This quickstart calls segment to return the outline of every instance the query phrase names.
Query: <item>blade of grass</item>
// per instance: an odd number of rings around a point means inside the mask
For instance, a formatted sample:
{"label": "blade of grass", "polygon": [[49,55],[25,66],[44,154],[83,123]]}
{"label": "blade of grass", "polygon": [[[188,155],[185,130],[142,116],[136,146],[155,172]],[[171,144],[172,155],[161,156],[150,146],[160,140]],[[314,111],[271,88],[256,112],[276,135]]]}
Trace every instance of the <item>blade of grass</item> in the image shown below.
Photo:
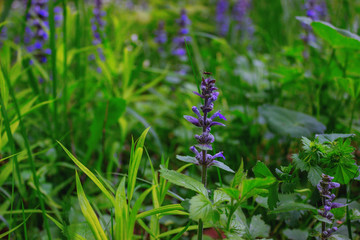
{"label": "blade of grass", "polygon": [[123,177],[117,189],[115,199],[115,224],[116,222],[115,231],[115,240],[129,239],[127,237],[128,213],[128,208],[125,189],[125,183],[126,179],[127,178]]}
{"label": "blade of grass", "polygon": [[19,228],[29,219],[31,215],[27,217],[22,223],[18,225],[14,228],[13,228],[8,231],[4,233],[0,234],[0,239],[2,239],[6,236],[10,235],[11,233],[15,231]]}
{"label": "blade of grass", "polygon": [[53,106],[53,114],[54,128],[53,128],[55,139],[58,135],[58,125],[57,100],[56,102],[57,94],[57,78],[56,57],[56,52],[55,37],[56,39],[55,32],[55,22],[54,17],[55,19],[54,10],[54,6],[55,2],[53,1],[49,1],[49,17],[50,37],[51,61],[51,73],[53,86],[52,89],[53,101],[54,99]]}
{"label": "blade of grass", "polygon": [[23,200],[22,202],[22,214],[24,225],[24,239],[26,240],[28,239],[27,234],[26,221],[24,207]]}
{"label": "blade of grass", "polygon": [[113,204],[115,204],[115,200],[113,196],[111,194],[97,178],[91,171],[87,168],[78,160],[58,141],[58,144],[62,147],[65,152],[78,167],[94,182],[105,195],[111,202]]}
{"label": "blade of grass", "polygon": [[108,239],[103,229],[102,228],[100,223],[96,215],[96,214],[90,204],[84,192],[78,175],[76,171],[76,181],[77,193],[79,202],[81,209],[81,210],[93,233],[96,239],[100,240],[104,240]]}
{"label": "blade of grass", "polygon": [[1,64],[1,68],[5,79],[8,86],[10,95],[13,100],[15,108],[15,110],[18,116],[22,137],[23,137],[28,156],[34,181],[34,182],[38,196],[40,203],[46,231],[49,239],[52,240],[49,227],[47,219],[45,216],[45,207],[41,192],[40,193],[39,180],[36,171],[35,165],[32,153],[30,149],[30,146],[23,121],[21,115],[20,111],[14,91],[12,86],[10,80],[8,73],[5,67]]}

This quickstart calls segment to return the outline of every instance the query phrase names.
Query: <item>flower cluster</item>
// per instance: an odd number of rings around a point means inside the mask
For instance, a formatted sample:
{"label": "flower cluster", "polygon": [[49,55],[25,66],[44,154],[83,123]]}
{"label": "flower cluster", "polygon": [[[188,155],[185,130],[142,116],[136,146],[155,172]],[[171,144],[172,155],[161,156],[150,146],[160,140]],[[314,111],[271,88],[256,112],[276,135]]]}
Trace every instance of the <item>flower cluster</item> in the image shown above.
{"label": "flower cluster", "polygon": [[[101,44],[102,43],[101,34],[103,34],[104,26],[105,26],[105,22],[102,18],[104,17],[106,13],[102,9],[102,4],[103,6],[102,0],[95,0],[95,6],[93,10],[93,14],[94,14],[93,18],[91,18],[91,26],[93,34],[93,39],[92,43],[96,46]],[[104,61],[105,57],[101,48],[99,47],[98,46],[97,50],[100,60]],[[95,55],[91,55],[89,59],[95,59]],[[100,69],[97,70],[100,71]]]}
{"label": "flower cluster", "polygon": [[173,51],[172,50],[173,55],[178,56],[179,56],[181,60],[185,60],[186,58],[185,40],[186,41],[188,42],[192,39],[188,36],[189,32],[188,26],[190,23],[190,21],[188,17],[185,9],[183,9],[182,8],[180,17],[177,21],[178,25],[179,25],[180,29],[178,32],[178,36],[176,36],[173,40],[174,45],[175,43],[175,47]]}
{"label": "flower cluster", "polygon": [[[310,19],[314,21],[321,20],[325,19],[327,15],[327,11],[326,2],[322,0],[307,0],[304,6],[304,8],[306,12],[306,16],[310,18]],[[305,44],[314,43],[316,40],[315,36],[310,25],[303,23],[302,25],[303,29],[304,27],[305,33],[301,35],[301,39],[303,40]]]}
{"label": "flower cluster", "polygon": [[162,52],[163,50],[163,46],[167,41],[167,34],[165,30],[165,23],[164,21],[160,21],[158,24],[158,27],[156,31],[155,32],[155,41],[159,46],[159,52]]}
{"label": "flower cluster", "polygon": [[[48,31],[49,33],[49,23],[48,16],[49,18],[48,5],[48,0],[33,0],[31,7],[27,16],[27,25],[25,29],[24,43],[25,43],[28,52],[33,54],[41,63],[47,63],[47,56],[51,54],[51,50],[47,46],[47,42],[49,38]],[[62,19],[61,8],[55,6],[54,11],[55,14],[54,19],[57,26]],[[32,64],[32,61],[29,62]]]}
{"label": "flower cluster", "polygon": [[242,32],[242,36],[243,38],[246,36],[250,39],[254,38],[253,37],[254,32],[254,28],[252,20],[249,15],[249,11],[251,7],[251,0],[238,0],[235,4],[233,8],[233,14],[234,18],[237,23],[236,27],[237,29],[238,30]]}
{"label": "flower cluster", "polygon": [[[217,163],[214,159],[221,157],[225,159],[222,151],[214,155],[208,154],[206,150],[212,150],[212,145],[211,145],[214,141],[214,136],[210,133],[211,127],[216,125],[225,126],[225,125],[219,122],[213,121],[217,117],[221,119],[226,120],[226,118],[218,111],[208,118],[208,113],[212,111],[214,106],[213,102],[217,100],[219,94],[216,90],[215,84],[215,80],[210,77],[210,73],[206,73],[207,77],[202,79],[200,93],[194,92],[197,95],[204,99],[204,104],[200,108],[203,114],[200,113],[199,109],[195,106],[192,107],[192,111],[196,114],[197,118],[190,116],[185,115],[184,118],[196,126],[202,128],[202,135],[195,135],[195,139],[196,139],[198,143],[196,146],[192,146],[190,149],[195,155],[196,161],[197,159],[197,164],[209,167]],[[201,150],[202,151],[197,151],[196,147]]]}
{"label": "flower cluster", "polygon": [[[331,209],[341,207],[344,205],[342,204],[333,202],[336,196],[334,196],[336,195],[331,193],[331,189],[338,188],[340,187],[340,184],[336,182],[331,181],[335,178],[328,175],[322,174],[322,179],[317,186],[318,189],[322,198],[322,201],[324,208],[323,210],[319,210],[319,214],[329,220],[332,220],[334,215],[330,212]],[[329,228],[325,230],[325,223],[323,226],[322,233],[321,233],[323,238],[327,238],[331,236],[331,234],[337,231],[337,227],[335,227]]]}
{"label": "flower cluster", "polygon": [[227,34],[228,33],[230,20],[227,14],[229,6],[229,4],[227,0],[219,0],[217,4],[216,13],[216,19],[218,31],[221,37],[222,36],[226,36]]}

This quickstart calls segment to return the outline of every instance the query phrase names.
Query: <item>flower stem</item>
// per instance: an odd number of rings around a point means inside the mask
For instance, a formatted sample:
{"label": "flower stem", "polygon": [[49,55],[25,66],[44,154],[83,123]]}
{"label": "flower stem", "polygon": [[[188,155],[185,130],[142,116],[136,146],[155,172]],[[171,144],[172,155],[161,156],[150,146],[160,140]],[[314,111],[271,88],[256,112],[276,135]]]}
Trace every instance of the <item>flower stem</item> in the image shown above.
{"label": "flower stem", "polygon": [[[326,223],[324,222],[322,222],[322,228],[321,235],[321,239],[324,240],[327,238],[325,236],[324,238],[323,232],[325,231],[326,227]],[[322,197],[322,206],[325,207],[325,197]]]}

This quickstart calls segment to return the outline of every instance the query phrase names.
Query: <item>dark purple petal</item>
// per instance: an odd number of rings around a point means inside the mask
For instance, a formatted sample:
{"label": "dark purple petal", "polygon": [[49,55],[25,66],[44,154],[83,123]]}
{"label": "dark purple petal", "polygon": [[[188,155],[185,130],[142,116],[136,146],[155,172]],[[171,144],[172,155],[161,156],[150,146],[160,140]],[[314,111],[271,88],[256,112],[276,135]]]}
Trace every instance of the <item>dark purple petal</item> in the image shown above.
{"label": "dark purple petal", "polygon": [[201,118],[202,117],[200,113],[200,112],[196,106],[194,106],[193,105],[192,110],[198,117],[199,118]]}
{"label": "dark purple petal", "polygon": [[185,115],[184,118],[191,123],[198,127],[202,127],[201,126],[198,119],[191,116]]}
{"label": "dark purple petal", "polygon": [[199,93],[195,91],[193,91],[193,93],[201,97],[202,98],[204,98],[204,96]]}
{"label": "dark purple petal", "polygon": [[217,125],[221,126],[225,126],[225,124],[213,121],[212,121],[209,126],[210,127]]}
{"label": "dark purple petal", "polygon": [[346,205],[343,204],[334,202],[331,204],[331,209],[336,208],[342,207]]}
{"label": "dark purple petal", "polygon": [[339,188],[340,186],[340,184],[336,182],[330,182],[329,185],[329,189]]}
{"label": "dark purple petal", "polygon": [[214,154],[216,155],[213,155],[212,159],[213,157],[213,159],[221,157],[225,160],[225,156],[223,155],[223,151],[222,151],[218,153]]}

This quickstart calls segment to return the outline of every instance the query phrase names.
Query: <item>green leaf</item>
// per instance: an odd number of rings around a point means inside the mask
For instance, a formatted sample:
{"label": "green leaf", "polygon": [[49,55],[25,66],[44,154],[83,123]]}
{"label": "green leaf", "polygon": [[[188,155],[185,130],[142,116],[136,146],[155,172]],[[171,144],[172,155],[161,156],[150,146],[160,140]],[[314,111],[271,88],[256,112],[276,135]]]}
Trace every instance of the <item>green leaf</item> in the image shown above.
{"label": "green leaf", "polygon": [[234,187],[240,184],[246,176],[246,173],[244,173],[243,161],[242,160],[240,166],[233,179],[231,185],[231,187]]}
{"label": "green leaf", "polygon": [[222,192],[223,191],[229,196],[233,199],[238,200],[240,195],[240,190],[239,190],[235,188],[222,188]]}
{"label": "green leaf", "polygon": [[277,207],[277,202],[279,202],[278,191],[278,182],[276,182],[270,186],[269,189],[268,201],[267,201],[269,209],[272,210]]}
{"label": "green leaf", "polygon": [[299,229],[285,229],[283,232],[283,234],[288,238],[286,239],[293,240],[303,240],[307,239],[309,234],[308,233],[307,231]]}
{"label": "green leaf", "polygon": [[293,202],[289,201],[291,202],[286,202],[282,203],[275,209],[269,212],[271,214],[275,214],[285,212],[294,211],[307,210],[317,213],[317,209],[311,205],[302,203],[294,202]]}
{"label": "green leaf", "polygon": [[356,164],[348,163],[339,163],[336,168],[335,172],[334,179],[335,182],[339,182],[341,184],[347,184],[351,181],[350,180],[358,176],[359,174],[358,167]]}
{"label": "green leaf", "polygon": [[166,179],[170,182],[177,185],[194,191],[198,193],[202,194],[207,197],[208,196],[208,192],[202,183],[188,176],[175,171],[166,169],[161,166],[161,168],[160,172],[162,177]]}
{"label": "green leaf", "polygon": [[242,191],[241,193],[241,197],[243,200],[249,198],[258,194],[268,193],[268,192],[267,188],[275,182],[275,178],[273,177],[267,177],[265,178],[261,178],[247,179],[243,181]]}
{"label": "green leaf", "polygon": [[211,166],[215,166],[224,170],[228,172],[234,173],[234,171],[229,167],[222,162],[214,160],[211,165]]}
{"label": "green leaf", "polygon": [[115,198],[115,224],[116,222],[115,229],[115,239],[126,239],[127,237],[127,229],[129,217],[129,212],[127,203],[126,194],[125,183],[126,179],[127,178],[123,177],[119,184],[119,185],[116,191]]}
{"label": "green leaf", "polygon": [[343,139],[344,139],[356,136],[354,135],[356,134],[341,134],[334,133],[330,134],[320,134],[316,135],[316,137],[321,144],[326,143],[331,143],[335,141],[340,138]]}
{"label": "green leaf", "polygon": [[98,240],[104,240],[108,239],[103,229],[102,228],[100,223],[94,211],[86,197],[85,193],[84,192],[78,175],[76,171],[76,181],[77,193],[80,207],[83,214],[93,233],[95,238]]}
{"label": "green leaf", "polygon": [[260,178],[269,177],[274,177],[273,175],[266,165],[262,162],[258,161],[254,167],[252,168],[254,169],[252,169],[255,175],[255,177],[262,177]]}
{"label": "green leaf", "polygon": [[176,158],[181,161],[195,164],[198,164],[198,162],[196,158],[194,157],[188,156],[184,156],[176,155]]}
{"label": "green leaf", "polygon": [[327,218],[324,217],[319,215],[315,215],[314,218],[321,222],[328,223],[328,224],[332,224],[333,222]]}
{"label": "green leaf", "polygon": [[156,214],[166,213],[171,211],[180,210],[184,210],[184,208],[179,204],[172,204],[170,205],[162,206],[158,208],[149,210],[141,213],[136,216],[137,219],[142,218]]}
{"label": "green leaf", "polygon": [[264,237],[268,237],[269,235],[270,230],[270,226],[269,226],[261,219],[261,215],[256,215],[252,217],[250,224],[249,231],[251,235],[253,238]]}
{"label": "green leaf", "polygon": [[115,200],[113,196],[104,186],[91,171],[87,168],[68,151],[59,141],[57,141],[60,146],[62,147],[65,152],[78,167],[94,182],[105,195],[111,202],[113,205]]}
{"label": "green leaf", "polygon": [[201,218],[204,222],[209,220],[213,218],[214,210],[211,202],[208,198],[201,194],[199,194],[191,198],[190,203],[190,209],[189,214],[190,212],[190,218],[196,221],[200,220]]}
{"label": "green leaf", "polygon": [[137,141],[135,147],[135,143],[132,143],[128,173],[128,180],[127,191],[128,201],[131,202],[134,191],[137,177],[138,169],[139,169],[142,158],[145,139],[149,130],[150,130],[150,126],[149,128],[145,129]]}
{"label": "green leaf", "polygon": [[310,136],[314,133],[323,133],[326,128],[323,124],[319,122],[314,118],[310,116],[300,112],[295,111],[280,107],[269,105],[264,105],[259,107],[259,111],[260,115],[264,117],[270,130],[273,132],[282,136],[286,136],[295,138],[305,136]]}
{"label": "green leaf", "polygon": [[311,23],[311,25],[315,33],[327,42],[334,48],[341,48],[360,49],[360,37],[357,35],[346,30],[338,28],[329,23],[321,21],[315,21]]}
{"label": "green leaf", "polygon": [[214,204],[216,205],[226,201],[229,202],[230,202],[231,199],[229,197],[223,190],[221,190],[218,189],[214,191]]}
{"label": "green leaf", "polygon": [[310,166],[310,168],[308,174],[308,179],[314,187],[315,186],[319,183],[319,182],[321,179],[322,169],[318,166]]}

